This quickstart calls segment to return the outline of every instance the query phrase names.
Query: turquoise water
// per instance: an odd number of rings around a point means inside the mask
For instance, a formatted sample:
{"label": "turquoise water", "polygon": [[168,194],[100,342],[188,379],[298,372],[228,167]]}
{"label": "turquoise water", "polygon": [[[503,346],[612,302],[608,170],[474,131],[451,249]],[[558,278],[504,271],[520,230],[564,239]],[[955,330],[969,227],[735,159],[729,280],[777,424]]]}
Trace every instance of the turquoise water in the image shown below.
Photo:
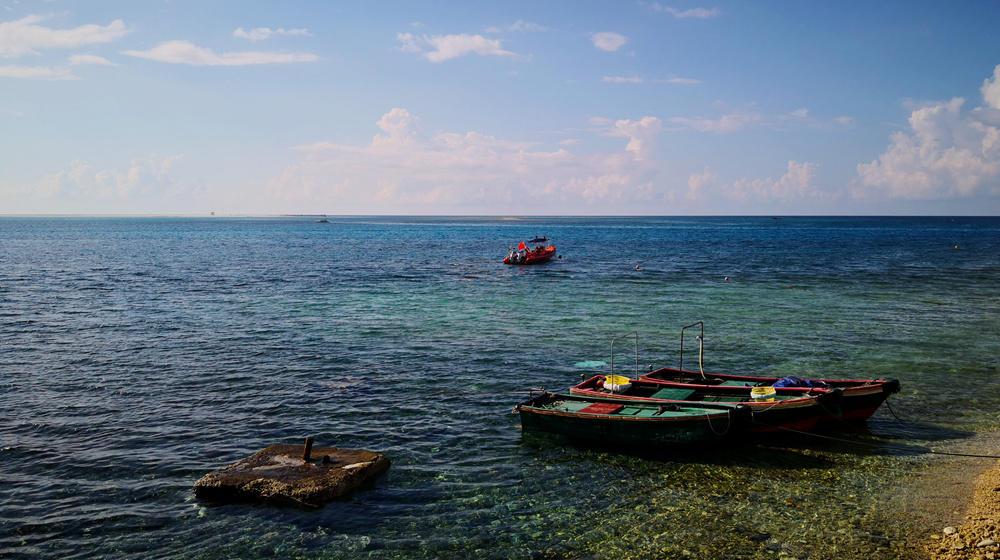
{"label": "turquoise water", "polygon": [[[1000,404],[1000,219],[992,218],[329,218],[279,218],[0,218],[0,557],[63,558],[678,558],[900,558],[912,556],[920,533],[902,523],[889,498],[896,487],[947,457],[926,452],[965,444],[998,427]],[[530,387],[562,388],[609,368],[611,338],[637,330],[641,365],[676,366],[682,325],[705,321],[705,368],[721,372],[770,372],[808,377],[895,377],[903,387],[859,432],[845,427],[822,439],[803,436],[714,450],[626,450],[586,446],[521,431],[511,409]],[[394,466],[369,490],[317,511],[209,504],[193,498],[192,486],[199,477],[274,443],[299,443],[310,435],[321,445],[368,449],[388,455]],[[561,257],[537,267],[509,267],[499,264],[509,246],[538,234],[552,238]],[[634,365],[634,352],[615,355],[616,374]]]}

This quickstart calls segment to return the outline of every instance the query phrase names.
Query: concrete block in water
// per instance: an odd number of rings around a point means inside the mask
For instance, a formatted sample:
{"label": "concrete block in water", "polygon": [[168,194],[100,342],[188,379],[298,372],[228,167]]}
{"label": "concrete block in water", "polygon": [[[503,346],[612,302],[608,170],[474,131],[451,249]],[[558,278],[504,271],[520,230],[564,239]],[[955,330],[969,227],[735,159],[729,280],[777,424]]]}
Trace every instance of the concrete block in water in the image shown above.
{"label": "concrete block in water", "polygon": [[279,444],[268,447],[238,462],[208,474],[195,483],[194,488],[197,497],[207,500],[230,503],[250,501],[301,507],[319,507],[331,501],[343,498],[369,483],[388,469],[391,463],[384,455],[364,450],[352,450],[329,447],[311,447],[311,437],[304,450],[302,445]]}

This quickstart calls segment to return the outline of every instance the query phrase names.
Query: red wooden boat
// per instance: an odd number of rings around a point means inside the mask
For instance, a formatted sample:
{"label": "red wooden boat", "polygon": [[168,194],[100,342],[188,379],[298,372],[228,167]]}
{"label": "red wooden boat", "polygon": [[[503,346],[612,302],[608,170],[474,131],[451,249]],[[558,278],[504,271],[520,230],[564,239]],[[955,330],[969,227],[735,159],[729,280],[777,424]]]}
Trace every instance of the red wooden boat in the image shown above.
{"label": "red wooden boat", "polygon": [[701,385],[644,379],[631,379],[620,375],[613,376],[610,382],[604,375],[597,375],[569,389],[570,394],[584,396],[605,401],[622,402],[643,402],[689,406],[697,406],[709,403],[745,404],[751,411],[751,422],[742,428],[745,432],[772,433],[790,430],[809,431],[826,415],[839,415],[842,396],[841,390],[809,387],[761,388],[743,386]]}
{"label": "red wooden boat", "polygon": [[[899,381],[894,379],[824,379],[801,380],[819,387],[838,389],[843,393],[839,409],[840,414],[826,414],[819,419],[824,422],[839,420],[851,422],[862,422],[868,419],[890,395],[899,391],[900,387]],[[760,375],[723,374],[667,368],[659,368],[644,375],[639,379],[666,381],[681,383],[692,388],[730,386],[741,387],[772,386],[782,380],[796,380],[796,378]]]}
{"label": "red wooden boat", "polygon": [[805,380],[790,376],[770,375],[752,375],[707,373],[700,366],[700,371],[683,370],[683,345],[684,329],[702,325],[702,335],[699,339],[703,351],[703,324],[699,322],[682,328],[681,341],[681,362],[678,369],[665,367],[653,370],[641,377],[641,379],[683,383],[688,387],[729,386],[745,387],[780,386],[797,386],[839,389],[842,393],[839,415],[827,414],[820,418],[820,422],[837,421],[862,422],[868,419],[889,396],[899,391],[900,383],[895,379],[858,379],[826,378]]}
{"label": "red wooden boat", "polygon": [[534,249],[529,250],[523,241],[519,245],[517,249],[511,248],[507,257],[503,259],[504,264],[511,264],[524,265],[537,264],[551,259],[557,251],[553,245],[546,247],[542,244],[536,245]]}

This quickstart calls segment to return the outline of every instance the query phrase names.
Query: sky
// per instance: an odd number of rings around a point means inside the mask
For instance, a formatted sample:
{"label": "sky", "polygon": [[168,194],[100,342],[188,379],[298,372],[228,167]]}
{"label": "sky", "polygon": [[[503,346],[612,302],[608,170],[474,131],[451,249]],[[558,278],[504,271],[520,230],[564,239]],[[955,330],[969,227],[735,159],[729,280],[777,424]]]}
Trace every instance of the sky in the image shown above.
{"label": "sky", "polygon": [[0,214],[279,215],[597,215],[1000,215],[1000,2],[992,1],[617,1],[451,1],[0,0]]}

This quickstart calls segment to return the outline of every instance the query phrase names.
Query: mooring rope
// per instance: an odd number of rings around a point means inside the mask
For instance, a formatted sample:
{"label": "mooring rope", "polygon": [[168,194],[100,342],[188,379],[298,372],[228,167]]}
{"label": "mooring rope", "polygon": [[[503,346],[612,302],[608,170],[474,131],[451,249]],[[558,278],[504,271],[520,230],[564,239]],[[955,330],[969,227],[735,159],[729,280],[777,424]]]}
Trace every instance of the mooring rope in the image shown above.
{"label": "mooring rope", "polygon": [[442,394],[467,395],[484,394],[482,395],[491,394],[532,394],[539,391],[538,390],[518,391],[444,391],[444,390],[439,392]]}
{"label": "mooring rope", "polygon": [[728,421],[726,429],[722,432],[718,432],[714,427],[712,423],[711,413],[707,412],[705,413],[707,422],[710,429],[715,435],[719,436],[723,436],[728,433],[731,427],[732,423],[732,417],[731,419],[732,410],[726,410],[726,416]]}

